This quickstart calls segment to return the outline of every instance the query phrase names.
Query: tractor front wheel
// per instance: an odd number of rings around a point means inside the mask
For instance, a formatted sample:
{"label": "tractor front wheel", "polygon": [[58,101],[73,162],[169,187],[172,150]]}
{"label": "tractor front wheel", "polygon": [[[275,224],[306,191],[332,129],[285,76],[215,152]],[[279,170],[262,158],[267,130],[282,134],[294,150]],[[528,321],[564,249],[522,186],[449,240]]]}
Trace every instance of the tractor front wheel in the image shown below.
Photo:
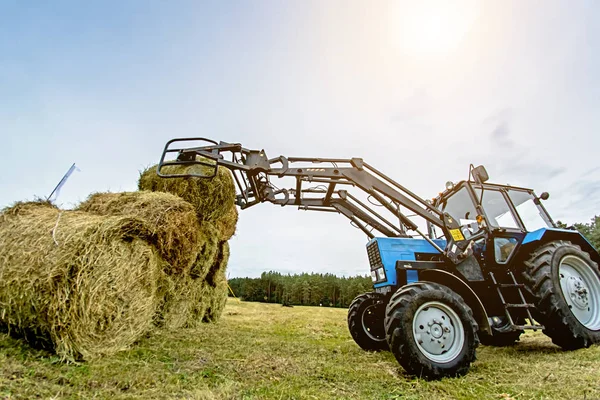
{"label": "tractor front wheel", "polygon": [[388,343],[391,351],[402,366],[409,374],[434,379],[438,379],[447,376],[458,376],[466,373],[475,359],[476,348],[479,342],[477,334],[478,327],[470,308],[460,296],[445,286],[429,282],[419,282],[402,287],[393,295],[387,307],[385,324]]}
{"label": "tractor front wheel", "polygon": [[385,300],[384,296],[378,293],[373,292],[360,295],[355,298],[350,305],[348,312],[348,326],[352,337],[357,344],[364,350],[372,351],[387,350],[388,348],[384,327],[385,309]]}
{"label": "tractor front wheel", "polygon": [[538,314],[536,318],[545,326],[544,333],[550,337],[555,344],[567,350],[573,350],[586,347],[596,343],[600,343],[600,272],[597,263],[591,260],[590,255],[578,246],[568,241],[553,241],[542,246],[532,253],[526,264],[524,275],[529,293],[534,297]]}

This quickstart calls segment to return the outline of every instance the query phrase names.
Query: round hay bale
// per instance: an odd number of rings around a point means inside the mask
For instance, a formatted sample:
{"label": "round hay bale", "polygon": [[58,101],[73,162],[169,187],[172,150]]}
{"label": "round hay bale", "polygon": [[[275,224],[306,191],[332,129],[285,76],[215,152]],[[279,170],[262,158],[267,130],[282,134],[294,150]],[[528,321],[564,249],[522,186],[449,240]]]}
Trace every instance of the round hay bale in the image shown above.
{"label": "round hay bale", "polygon": [[[139,190],[147,190],[155,192],[164,192],[177,195],[193,205],[200,220],[209,221],[215,221],[229,212],[235,201],[235,187],[231,173],[228,169],[219,167],[216,175],[213,179],[199,178],[162,178],[157,175],[156,166],[152,166],[141,173],[138,184]],[[209,167],[198,165],[187,166],[183,165],[166,166],[162,171],[166,174],[202,173],[206,174]]]}
{"label": "round hay bale", "polygon": [[234,205],[230,210],[215,222],[216,227],[219,232],[219,236],[220,240],[227,240],[231,239],[234,235],[236,231],[236,227],[238,220],[238,211],[236,206]]}
{"label": "round hay bale", "polygon": [[126,216],[138,218],[144,221],[150,229],[152,234],[151,242],[156,248],[160,256],[168,263],[170,267],[167,273],[179,273],[188,270],[197,257],[200,237],[200,225],[197,219],[194,207],[189,203],[177,196],[167,193],[144,191],[138,192],[110,193],[99,193],[93,194],[85,201],[78,206],[77,210],[84,211],[103,216]]}
{"label": "round hay bale", "polygon": [[78,211],[62,211],[47,203],[22,203],[3,210],[0,216],[0,323],[5,325],[12,331],[34,339],[40,338],[50,342],[58,355],[66,359],[89,359],[112,354],[129,346],[152,328],[154,314],[159,301],[156,294],[161,274],[161,262],[147,241],[151,234],[147,226],[139,219],[127,217],[101,217]]}

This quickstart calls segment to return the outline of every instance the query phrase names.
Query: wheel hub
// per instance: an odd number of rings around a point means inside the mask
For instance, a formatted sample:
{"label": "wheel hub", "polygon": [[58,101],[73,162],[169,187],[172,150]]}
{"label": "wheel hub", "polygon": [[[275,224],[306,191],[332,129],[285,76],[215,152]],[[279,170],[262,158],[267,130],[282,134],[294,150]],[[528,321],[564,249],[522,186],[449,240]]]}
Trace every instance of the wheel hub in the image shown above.
{"label": "wheel hub", "polygon": [[364,312],[361,319],[362,324],[364,332],[374,341],[385,341],[385,334],[382,322],[377,311],[378,304],[375,304],[368,307]]}
{"label": "wheel hub", "polygon": [[566,283],[567,289],[567,293],[571,300],[574,306],[578,307],[579,309],[586,310],[589,304],[588,293],[588,289],[585,283],[579,275],[579,277],[569,276]]}
{"label": "wheel hub", "polygon": [[443,334],[443,329],[441,325],[440,324],[436,324],[432,326],[431,330],[431,334],[435,339],[439,339]]}
{"label": "wheel hub", "polygon": [[434,361],[441,362],[448,362],[455,358],[460,352],[464,343],[464,335],[462,331],[462,324],[457,314],[450,308],[443,303],[435,302],[429,302],[420,307],[415,314],[413,321],[413,333],[418,346],[422,353],[428,358]]}

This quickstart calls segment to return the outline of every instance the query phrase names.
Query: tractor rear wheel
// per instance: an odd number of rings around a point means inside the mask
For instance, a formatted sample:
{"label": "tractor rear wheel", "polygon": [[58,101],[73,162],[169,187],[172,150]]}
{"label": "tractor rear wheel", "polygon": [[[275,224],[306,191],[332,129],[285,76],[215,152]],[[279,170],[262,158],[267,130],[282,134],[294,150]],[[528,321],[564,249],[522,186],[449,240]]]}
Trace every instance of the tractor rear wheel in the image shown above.
{"label": "tractor rear wheel", "polygon": [[555,344],[567,350],[572,350],[587,347],[596,343],[600,343],[600,272],[597,263],[591,260],[590,255],[578,246],[568,241],[553,241],[542,246],[533,252],[526,264],[526,269],[523,275],[528,283],[527,288],[530,294],[534,297],[538,315],[536,319],[545,326],[544,333],[550,337]]}
{"label": "tractor rear wheel", "polygon": [[385,309],[385,300],[384,296],[378,293],[372,292],[360,295],[355,298],[350,305],[348,312],[348,325],[350,333],[354,340],[362,349],[370,351],[388,350],[384,327]]}
{"label": "tractor rear wheel", "polygon": [[417,282],[403,287],[394,294],[387,305],[385,325],[387,338],[390,350],[405,370],[410,374],[435,380],[447,376],[459,376],[468,372],[471,362],[475,360],[476,348],[479,342],[477,334],[478,327],[471,310],[462,297],[445,286],[430,282]]}

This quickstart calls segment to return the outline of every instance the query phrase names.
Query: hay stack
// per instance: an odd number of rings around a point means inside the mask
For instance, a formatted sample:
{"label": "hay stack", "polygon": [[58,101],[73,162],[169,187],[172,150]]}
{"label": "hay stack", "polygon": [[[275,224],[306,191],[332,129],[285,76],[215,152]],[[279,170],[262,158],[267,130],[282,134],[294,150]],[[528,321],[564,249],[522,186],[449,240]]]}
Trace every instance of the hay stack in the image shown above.
{"label": "hay stack", "polygon": [[0,322],[12,330],[26,335],[29,339],[51,343],[58,355],[70,359],[89,359],[114,353],[129,346],[152,328],[153,316],[160,301],[157,297],[157,286],[161,279],[161,262],[148,242],[152,236],[152,230],[140,219],[129,217],[102,217],[76,211],[62,211],[46,203],[22,203],[3,210],[0,216]]}
{"label": "hay stack", "polygon": [[[231,172],[224,168],[219,168],[214,179],[190,178],[159,178],[156,173],[156,165],[141,173],[138,184],[139,190],[146,190],[171,193],[180,197],[193,205],[200,221],[201,229],[200,237],[201,249],[196,260],[191,267],[189,276],[181,276],[172,281],[173,288],[163,310],[163,325],[172,328],[195,326],[199,321],[216,322],[221,315],[226,302],[228,290],[226,275],[226,269],[229,257],[229,246],[227,242],[235,233],[238,216],[238,211],[235,204],[235,188]],[[169,166],[164,169],[164,173],[210,173],[209,167],[195,165],[191,166]]]}
{"label": "hay stack", "polygon": [[[215,322],[221,314],[227,297],[226,267],[229,255],[228,240],[234,235],[238,216],[234,203],[235,190],[230,171],[221,168],[213,180],[193,178],[175,179],[158,178],[154,167],[141,174],[139,186],[143,191],[126,193],[99,193],[92,195],[74,211],[62,211],[48,203],[40,202],[20,203],[0,211],[0,325],[36,343],[47,344],[65,359],[90,359],[114,353],[129,346],[156,326],[174,329],[193,326],[203,321]],[[169,167],[180,173],[202,167],[179,167]]]}
{"label": "hay stack", "polygon": [[[156,166],[152,166],[141,173],[138,185],[139,190],[145,190],[170,193],[180,197],[195,207],[199,220],[210,221],[216,221],[229,213],[235,202],[235,187],[230,170],[219,167],[216,175],[213,179],[199,178],[162,178],[157,175]],[[206,174],[211,172],[209,167],[196,164],[189,166],[181,165],[167,166],[162,170],[166,174],[180,174],[189,173]]]}
{"label": "hay stack", "polygon": [[[202,321],[216,322],[221,314],[227,295],[225,272],[229,255],[229,248],[226,242],[234,234],[238,216],[238,212],[234,205],[224,214],[213,222],[207,221],[199,221],[192,205],[175,195],[159,192],[140,191],[127,193],[98,193],[89,197],[78,209],[105,216],[128,216],[142,219],[152,229],[152,240],[166,264],[164,281],[160,282],[159,295],[162,299],[154,319],[157,326],[169,329],[176,329],[195,326]],[[169,265],[175,262],[180,262],[183,257],[188,265],[185,269]],[[174,237],[178,244],[186,243],[185,248],[173,245]],[[170,258],[165,255],[175,255]]]}
{"label": "hay stack", "polygon": [[141,219],[150,227],[152,234],[152,243],[156,248],[159,254],[168,264],[171,268],[170,273],[178,273],[189,269],[198,256],[200,237],[200,225],[193,206],[179,197],[166,193],[142,191],[140,192],[108,193],[99,193],[93,194],[85,201],[78,206],[77,210],[84,211],[103,216],[128,216]]}

